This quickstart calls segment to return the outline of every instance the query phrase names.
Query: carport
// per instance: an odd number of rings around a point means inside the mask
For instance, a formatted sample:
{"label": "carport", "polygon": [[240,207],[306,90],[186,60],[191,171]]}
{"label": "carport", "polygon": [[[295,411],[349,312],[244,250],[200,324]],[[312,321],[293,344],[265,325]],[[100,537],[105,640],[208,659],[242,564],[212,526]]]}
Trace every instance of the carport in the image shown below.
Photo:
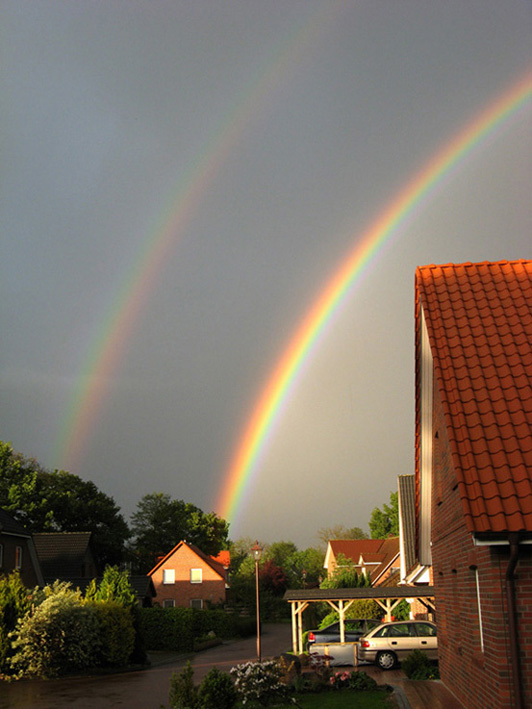
{"label": "carport", "polygon": [[311,603],[326,602],[339,614],[341,643],[345,643],[345,629],[344,625],[345,613],[355,600],[374,600],[382,607],[385,613],[386,620],[391,620],[393,610],[402,599],[419,599],[430,611],[434,611],[434,588],[430,586],[385,586],[373,588],[315,589],[290,589],[285,592],[284,599],[291,604],[293,653],[303,653],[303,643],[302,616],[303,612]]}

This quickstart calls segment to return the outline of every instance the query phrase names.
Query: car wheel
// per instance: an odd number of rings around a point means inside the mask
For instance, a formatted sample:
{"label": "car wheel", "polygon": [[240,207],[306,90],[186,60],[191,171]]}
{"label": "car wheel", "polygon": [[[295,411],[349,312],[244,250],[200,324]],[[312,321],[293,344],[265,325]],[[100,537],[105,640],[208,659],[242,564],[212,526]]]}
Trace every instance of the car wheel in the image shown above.
{"label": "car wheel", "polygon": [[389,651],[378,652],[376,659],[376,662],[379,667],[384,670],[389,670],[393,668],[396,664],[397,660],[395,654]]}

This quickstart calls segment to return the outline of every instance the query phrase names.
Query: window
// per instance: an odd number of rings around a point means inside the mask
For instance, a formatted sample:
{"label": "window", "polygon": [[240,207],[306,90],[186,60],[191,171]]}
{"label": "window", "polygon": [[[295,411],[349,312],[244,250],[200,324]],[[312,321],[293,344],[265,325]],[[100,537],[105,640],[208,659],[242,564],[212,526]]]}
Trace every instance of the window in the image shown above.
{"label": "window", "polygon": [[0,568],[4,567],[3,566],[3,546],[4,545],[0,544]]}
{"label": "window", "polygon": [[190,582],[194,584],[197,583],[202,583],[202,569],[200,568],[192,568],[190,571]]}
{"label": "window", "polygon": [[163,569],[163,584],[174,584],[175,582],[175,570],[173,569]]}
{"label": "window", "polygon": [[417,623],[415,626],[418,636],[436,636],[436,628],[429,624],[421,623]]}
{"label": "window", "polygon": [[194,609],[203,609],[203,600],[201,599],[191,599],[190,603],[190,607]]}
{"label": "window", "polygon": [[171,608],[175,607],[175,600],[173,599],[165,599],[167,600],[163,600],[163,608]]}
{"label": "window", "polygon": [[17,569],[21,569],[22,567],[22,553],[23,551],[21,546],[16,546],[15,553],[15,568]]}

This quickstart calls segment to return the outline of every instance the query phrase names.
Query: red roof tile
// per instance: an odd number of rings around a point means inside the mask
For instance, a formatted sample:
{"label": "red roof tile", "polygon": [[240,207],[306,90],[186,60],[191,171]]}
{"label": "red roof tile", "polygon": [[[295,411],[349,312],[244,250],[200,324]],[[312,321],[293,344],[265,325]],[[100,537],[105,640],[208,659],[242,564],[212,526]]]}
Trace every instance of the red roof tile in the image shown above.
{"label": "red roof tile", "polygon": [[455,469],[467,524],[473,533],[532,531],[532,260],[419,267],[416,272],[416,321],[419,334],[420,306],[422,306],[434,362],[434,369],[447,425]]}

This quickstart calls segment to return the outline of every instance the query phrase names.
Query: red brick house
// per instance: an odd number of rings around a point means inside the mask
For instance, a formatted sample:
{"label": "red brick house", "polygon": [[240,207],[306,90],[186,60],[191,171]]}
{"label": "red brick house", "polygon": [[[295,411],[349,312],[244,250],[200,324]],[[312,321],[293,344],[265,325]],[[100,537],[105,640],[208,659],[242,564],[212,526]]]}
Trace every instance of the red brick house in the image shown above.
{"label": "red brick house", "polygon": [[21,580],[27,588],[32,588],[37,585],[44,585],[43,576],[31,534],[5,510],[0,507],[0,575],[7,575],[15,571],[19,571]]}
{"label": "red brick house", "polygon": [[203,553],[200,549],[182,540],[166,556],[165,555],[147,575],[152,579],[156,594],[155,603],[163,607],[172,607],[176,606],[198,608],[203,608],[225,602],[226,597],[228,566],[223,563],[228,560],[228,554],[222,556],[220,561]]}
{"label": "red brick house", "polygon": [[504,262],[420,267],[416,272],[416,474],[417,550],[420,564],[433,567],[441,679],[466,707],[500,709],[532,707],[532,261]]}
{"label": "red brick house", "polygon": [[399,537],[391,537],[387,539],[337,540],[329,540],[323,568],[327,569],[328,577],[332,576],[338,565],[338,558],[342,556],[355,566],[358,573],[363,573],[371,578],[372,586],[382,585],[393,574],[400,569]]}

